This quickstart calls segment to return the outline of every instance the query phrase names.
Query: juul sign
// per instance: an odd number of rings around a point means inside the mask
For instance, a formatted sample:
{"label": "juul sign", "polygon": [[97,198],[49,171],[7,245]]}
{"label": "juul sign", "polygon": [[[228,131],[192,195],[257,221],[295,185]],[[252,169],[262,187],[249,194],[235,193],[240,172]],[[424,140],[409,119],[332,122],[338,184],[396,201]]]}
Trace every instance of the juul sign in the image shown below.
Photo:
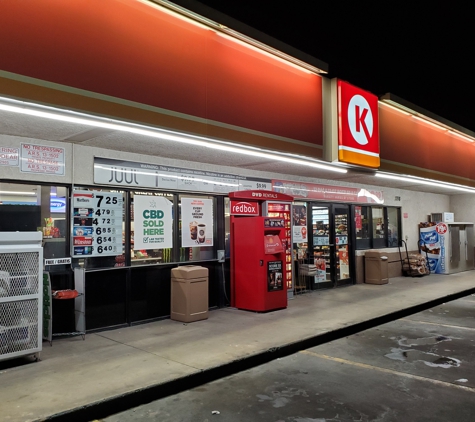
{"label": "juul sign", "polygon": [[338,81],[338,118],[339,122],[338,151],[339,160],[345,162],[375,168],[380,167],[379,147],[378,108],[378,98],[374,95],[342,81]]}
{"label": "juul sign", "polygon": [[231,215],[241,215],[258,216],[259,214],[259,207],[257,202],[251,202],[235,201],[231,200],[231,206],[230,204],[231,211]]}

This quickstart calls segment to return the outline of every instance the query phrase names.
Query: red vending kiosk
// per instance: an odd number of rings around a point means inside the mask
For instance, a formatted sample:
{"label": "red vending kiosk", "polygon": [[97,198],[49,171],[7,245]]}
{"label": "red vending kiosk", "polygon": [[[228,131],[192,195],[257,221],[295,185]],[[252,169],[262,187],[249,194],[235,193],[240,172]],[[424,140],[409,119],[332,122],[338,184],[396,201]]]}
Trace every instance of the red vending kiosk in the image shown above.
{"label": "red vending kiosk", "polygon": [[286,216],[280,213],[271,217],[267,216],[269,211],[268,201],[275,201],[288,206],[289,211],[293,197],[270,191],[238,191],[229,194],[231,201],[230,207],[231,217],[231,305],[241,309],[263,312],[287,307],[287,285],[291,283],[292,271],[287,271],[287,251],[291,246],[287,239],[289,229]]}

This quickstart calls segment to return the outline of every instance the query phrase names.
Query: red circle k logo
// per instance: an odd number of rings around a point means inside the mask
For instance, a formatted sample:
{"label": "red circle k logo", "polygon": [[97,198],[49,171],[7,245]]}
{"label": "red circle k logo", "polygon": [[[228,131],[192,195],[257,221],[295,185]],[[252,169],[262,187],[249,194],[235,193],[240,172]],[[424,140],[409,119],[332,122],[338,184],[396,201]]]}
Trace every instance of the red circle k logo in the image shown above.
{"label": "red circle k logo", "polygon": [[357,143],[361,145],[367,145],[371,138],[373,133],[373,117],[370,106],[365,98],[360,95],[354,95],[351,99],[348,106],[348,122],[351,134]]}
{"label": "red circle k logo", "polygon": [[346,82],[338,80],[336,82],[337,86],[338,104],[338,160],[344,162],[374,168],[380,167],[380,159],[378,113],[378,98],[377,96],[352,85]]}

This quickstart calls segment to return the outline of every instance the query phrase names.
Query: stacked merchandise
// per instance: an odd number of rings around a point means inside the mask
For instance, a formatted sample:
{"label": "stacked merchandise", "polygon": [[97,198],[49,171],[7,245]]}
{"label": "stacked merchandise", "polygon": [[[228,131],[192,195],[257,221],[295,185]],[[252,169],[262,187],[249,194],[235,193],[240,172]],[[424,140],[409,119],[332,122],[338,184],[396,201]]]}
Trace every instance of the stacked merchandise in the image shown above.
{"label": "stacked merchandise", "polygon": [[423,276],[431,273],[428,266],[427,261],[425,256],[419,253],[413,253],[407,255],[403,262],[403,274],[406,276]]}
{"label": "stacked merchandise", "polygon": [[317,273],[317,269],[316,265],[312,264],[300,264],[299,267],[299,273],[300,275],[311,276],[315,276]]}

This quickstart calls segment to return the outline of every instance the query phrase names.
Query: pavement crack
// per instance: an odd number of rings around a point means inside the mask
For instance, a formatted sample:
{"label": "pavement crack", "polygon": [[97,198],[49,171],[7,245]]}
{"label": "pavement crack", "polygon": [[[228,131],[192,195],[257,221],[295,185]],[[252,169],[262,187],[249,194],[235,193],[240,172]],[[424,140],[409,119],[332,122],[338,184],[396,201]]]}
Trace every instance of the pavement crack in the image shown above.
{"label": "pavement crack", "polygon": [[119,341],[103,335],[97,333],[95,334],[103,338],[121,345],[123,345],[148,354],[153,356],[158,357],[171,362],[177,363],[184,366],[194,369],[198,371],[203,371],[203,369],[169,358],[158,354],[153,352],[148,351],[138,347]]}

